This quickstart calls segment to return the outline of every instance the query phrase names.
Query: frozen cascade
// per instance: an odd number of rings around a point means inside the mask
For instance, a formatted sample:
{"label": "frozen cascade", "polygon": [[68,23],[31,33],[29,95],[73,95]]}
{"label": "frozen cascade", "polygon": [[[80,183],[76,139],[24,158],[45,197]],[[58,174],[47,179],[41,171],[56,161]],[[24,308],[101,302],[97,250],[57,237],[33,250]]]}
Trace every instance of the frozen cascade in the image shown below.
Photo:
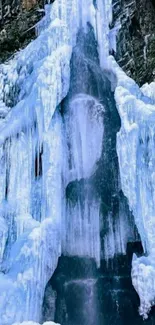
{"label": "frozen cascade", "polygon": [[65,115],[66,136],[67,140],[68,151],[69,171],[69,178],[67,181],[67,183],[74,180],[79,180],[83,178],[88,178],[92,175],[95,170],[95,166],[101,155],[102,149],[103,131],[104,133],[103,124],[103,118],[104,108],[96,99],[91,96],[84,94],[79,94],[72,99],[69,105],[68,111]]}
{"label": "frozen cascade", "polygon": [[[78,94],[70,102],[65,115],[65,124],[67,144],[66,145],[68,167],[68,171],[66,179],[67,184],[73,184],[76,189],[76,197],[70,198],[67,199],[66,206],[66,211],[64,221],[63,233],[64,241],[64,251],[69,255],[88,256],[96,259],[99,266],[100,262],[100,228],[99,224],[100,206],[100,200],[94,197],[91,190],[91,186],[86,184],[86,180],[94,173],[97,167],[97,163],[101,156],[102,150],[102,144],[104,131],[103,126],[103,120],[104,108],[94,97],[84,94]],[[81,188],[83,191],[81,194]]]}
{"label": "frozen cascade", "polygon": [[118,214],[119,217],[114,219],[114,218],[111,211],[109,212],[108,213],[107,218],[108,230],[104,237],[104,256],[107,261],[107,263],[110,258],[114,258],[118,254],[124,254],[125,256],[127,249],[127,243],[129,242],[133,242],[135,239],[135,235],[132,229],[132,227],[127,226],[129,223],[129,219],[132,226],[132,222],[126,212],[126,205],[124,201],[123,200],[120,204]]}
{"label": "frozen cascade", "polygon": [[[58,112],[52,120],[52,116],[56,108],[67,93],[69,85],[69,67],[71,51],[70,45],[71,41],[67,33],[65,23],[57,24],[55,20],[58,14],[57,4],[51,13],[50,6],[46,7],[47,25],[45,30],[43,27],[46,17],[38,25],[38,38],[6,65],[2,65],[0,70],[2,83],[1,99],[6,117],[1,123],[1,177],[1,231],[1,241],[0,254],[1,270],[5,272],[0,274],[0,323],[8,325],[16,321],[29,320],[39,321],[45,286],[56,267],[58,258],[61,253],[61,201],[62,197],[61,174],[61,119]],[[37,190],[39,192],[38,201],[34,201]],[[37,164],[37,176],[36,171]]]}
{"label": "frozen cascade", "polygon": [[[0,181],[1,186],[0,195],[1,204],[0,215],[1,226],[0,233],[1,242],[0,251],[0,325],[10,325],[15,322],[24,322],[23,325],[37,325],[41,318],[41,310],[45,286],[56,268],[58,258],[62,253],[95,258],[99,267],[100,261],[100,201],[94,194],[88,180],[95,173],[101,154],[104,134],[103,123],[103,107],[94,97],[84,94],[76,95],[70,102],[63,120],[59,111],[59,105],[68,93],[70,81],[70,60],[72,52],[72,48],[76,43],[76,33],[81,26],[86,31],[88,21],[92,24],[99,47],[100,66],[104,68],[111,65],[110,75],[112,82],[116,88],[115,96],[122,122],[122,127],[118,136],[117,145],[121,175],[122,189],[127,197],[143,242],[143,246],[150,256],[133,260],[133,283],[141,299],[141,307],[140,311],[145,317],[154,299],[155,294],[154,279],[155,268],[153,260],[154,253],[153,234],[153,194],[153,145],[154,141],[153,120],[153,85],[143,87],[142,91],[116,66],[113,60],[108,59],[109,49],[115,48],[115,35],[117,28],[109,32],[109,24],[112,18],[112,11],[111,0],[96,0],[96,7],[93,0],[56,0],[53,5],[46,6],[46,15],[37,26],[38,38],[16,55],[14,59],[4,65],[0,65],[1,84],[0,101],[1,130],[0,139]],[[107,258],[112,257],[118,252],[125,253],[127,242],[130,236],[125,228],[124,207],[120,206],[120,218],[113,229],[111,213],[108,217],[108,232],[105,237],[104,248],[108,254]],[[71,184],[84,192],[85,196],[81,198],[81,191],[77,192],[76,197],[64,199],[65,188]],[[146,204],[149,200],[149,208],[146,212]],[[67,142],[64,147],[64,136]],[[139,113],[143,110],[144,116]],[[138,173],[139,167],[141,161],[141,167]]]}
{"label": "frozen cascade", "polygon": [[[97,1],[97,6],[93,5],[93,0],[82,1],[74,0],[57,0],[51,5],[46,6],[46,15],[36,26],[38,37],[6,64],[0,65],[0,114],[1,118],[0,125],[1,129],[0,140],[0,178],[1,182],[0,197],[1,205],[0,214],[1,224],[0,235],[1,239],[0,254],[0,325],[10,325],[16,322],[29,321],[40,321],[42,304],[45,287],[56,267],[58,258],[61,253],[61,232],[62,202],[64,190],[61,174],[63,165],[62,160],[63,155],[62,146],[62,121],[59,111],[59,105],[68,92],[70,77],[70,61],[72,49],[76,42],[76,33],[81,26],[86,30],[88,20],[92,24],[99,43],[100,60],[103,68],[110,48],[109,25],[112,15],[111,0]],[[88,211],[88,197],[84,206],[84,214],[93,219],[90,229],[91,238],[82,238],[86,243],[86,249],[84,253],[94,257],[99,261],[99,224],[94,224],[94,215],[99,213],[99,204],[95,201],[92,206],[92,211]],[[102,129],[98,132],[99,142],[98,148],[95,149],[93,141],[83,137],[82,141],[87,140],[93,151],[93,159],[88,173],[92,173],[96,162],[99,158],[101,147]],[[87,161],[83,151],[86,145],[83,141],[81,146],[83,163],[82,173],[86,172],[85,165]],[[97,248],[93,247],[94,240],[88,250],[88,241],[98,235]],[[76,163],[74,167],[74,172],[78,177],[82,177],[80,166]],[[66,246],[70,254],[78,252],[72,250]],[[89,120],[89,115],[85,111],[85,118]],[[79,201],[75,207],[74,209],[79,210]],[[95,102],[89,98],[88,103]],[[92,121],[88,121],[89,129]],[[101,106],[95,103],[96,108]],[[71,176],[69,171],[67,179]],[[69,213],[73,213],[72,208]]]}
{"label": "frozen cascade", "polygon": [[152,305],[154,305],[155,295],[155,242],[154,238],[155,226],[155,175],[154,171],[155,163],[155,129],[154,125],[155,117],[155,110],[154,91],[155,83],[147,84],[140,89],[132,79],[127,76],[119,67],[111,56],[109,60],[112,68],[110,72],[111,77],[115,90],[115,97],[117,106],[121,119],[121,128],[117,136],[117,149],[121,179],[122,190],[128,199],[130,208],[133,213],[135,220],[142,242],[144,250],[147,255],[138,258],[134,253],[132,264],[132,282],[140,298],[140,304],[139,313],[145,318],[147,318]]}
{"label": "frozen cascade", "polygon": [[[101,154],[104,133],[103,126],[103,106],[91,96],[81,94],[73,98],[68,107],[70,114],[66,114],[63,120],[59,111],[59,105],[68,93],[70,81],[70,61],[73,47],[76,43],[76,33],[82,27],[86,32],[88,20],[93,26],[98,46],[101,69],[111,65],[110,75],[116,87],[116,99],[120,115],[124,121],[121,105],[122,94],[119,87],[124,89],[123,97],[129,91],[133,97],[137,96],[139,101],[144,102],[143,107],[147,104],[150,108],[154,100],[148,98],[150,91],[147,87],[141,92],[132,80],[126,77],[117,67],[113,61],[108,61],[109,49],[115,48],[115,35],[119,26],[110,31],[109,24],[112,19],[112,0],[97,0],[95,6],[93,0],[57,0],[51,5],[46,5],[46,15],[37,26],[38,38],[16,55],[14,59],[0,67],[1,86],[0,93],[0,114],[1,118],[0,151],[0,181],[1,186],[0,195],[1,204],[0,215],[1,224],[0,235],[1,240],[0,253],[0,325],[11,325],[15,322],[24,322],[23,325],[37,325],[33,321],[39,322],[41,318],[41,309],[45,287],[57,266],[58,257],[63,253],[70,255],[86,256],[95,258],[99,267],[100,261],[100,201],[92,191],[88,180],[94,173]],[[153,257],[154,252],[151,228],[152,217],[146,221],[146,207],[140,205],[142,196],[140,190],[137,197],[135,187],[141,189],[144,181],[143,174],[147,174],[147,183],[145,183],[145,198],[148,202],[149,195],[153,195],[152,186],[148,196],[146,191],[150,185],[150,174],[153,170],[147,170],[149,162],[144,169],[144,161],[148,155],[146,151],[140,174],[134,179],[137,163],[130,165],[130,159],[136,157],[137,133],[131,151],[124,156],[124,142],[131,144],[132,136],[124,139],[120,130],[117,144],[120,165],[122,188],[129,201],[130,207],[133,212],[145,248],[150,254],[148,258],[133,259],[133,283],[141,298],[141,313],[145,316],[153,302],[155,289],[152,284],[154,273]],[[125,252],[129,235],[125,229],[124,212],[120,206],[120,220],[115,225],[116,231],[113,233],[111,215],[108,216],[109,232],[105,240],[105,250],[113,257],[116,252]],[[139,115],[134,116],[134,103],[129,100],[128,114],[130,122],[144,123],[140,136],[148,148],[148,138],[145,134],[146,122],[143,117],[138,121]],[[65,188],[71,183],[85,192],[84,198],[78,192],[76,197],[64,199]],[[138,161],[142,159],[146,147],[142,151],[138,150]],[[128,164],[126,171],[122,166],[126,156]],[[153,142],[152,130],[149,125],[148,133]],[[64,153],[64,134],[67,139]],[[150,212],[153,217],[153,203]],[[115,76],[119,70],[118,81]],[[120,235],[115,238],[115,232]],[[112,245],[108,243],[113,238]],[[139,282],[140,276],[144,280]],[[143,215],[142,206],[145,212]],[[148,281],[146,286],[146,277]]]}
{"label": "frozen cascade", "polygon": [[86,193],[82,203],[79,198],[77,203],[67,202],[66,216],[65,225],[65,231],[63,235],[65,237],[65,241],[64,253],[70,256],[84,256],[93,258],[97,261],[98,267],[100,264],[100,226],[99,222],[100,210],[100,201],[97,200],[90,197],[90,199]]}
{"label": "frozen cascade", "polygon": [[29,137],[22,134],[18,139],[13,138],[8,147],[9,149],[10,173],[7,186],[7,210],[5,207],[5,219],[9,224],[11,232],[7,234],[3,225],[3,233],[9,240],[5,251],[2,269],[6,270],[8,275],[1,274],[0,289],[1,287],[0,305],[1,319],[4,324],[10,324],[15,320],[22,320],[23,314],[25,319],[30,319],[39,320],[43,297],[46,284],[56,267],[58,257],[61,252],[60,232],[61,218],[61,166],[56,162],[61,161],[61,120],[59,115],[53,119],[43,144],[45,158],[42,160],[44,175],[41,179],[42,186],[44,194],[42,197],[41,211],[38,212],[42,219],[37,221],[33,217],[33,200],[31,200],[31,194],[34,184],[34,172],[31,159],[34,155],[29,146]]}

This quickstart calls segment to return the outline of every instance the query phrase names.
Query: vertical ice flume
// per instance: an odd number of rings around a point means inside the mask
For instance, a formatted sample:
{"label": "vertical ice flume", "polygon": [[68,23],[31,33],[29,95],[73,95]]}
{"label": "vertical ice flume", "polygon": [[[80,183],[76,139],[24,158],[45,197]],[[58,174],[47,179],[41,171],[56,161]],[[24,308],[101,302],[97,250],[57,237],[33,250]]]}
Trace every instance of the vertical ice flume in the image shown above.
{"label": "vertical ice flume", "polygon": [[66,210],[64,215],[63,238],[63,249],[64,253],[73,256],[84,256],[94,258],[99,266],[100,262],[100,199],[94,195],[90,180],[97,168],[97,164],[102,154],[102,150],[104,131],[104,107],[92,96],[85,94],[78,94],[71,99],[65,113],[65,129],[66,149],[67,155],[66,159],[67,163],[65,174],[67,189]]}

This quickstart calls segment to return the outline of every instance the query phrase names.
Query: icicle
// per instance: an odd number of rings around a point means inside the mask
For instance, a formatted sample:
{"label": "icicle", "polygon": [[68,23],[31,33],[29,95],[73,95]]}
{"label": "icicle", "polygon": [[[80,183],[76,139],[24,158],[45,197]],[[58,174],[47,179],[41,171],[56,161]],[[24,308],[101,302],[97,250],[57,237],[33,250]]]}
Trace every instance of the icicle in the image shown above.
{"label": "icicle", "polygon": [[113,258],[119,254],[126,254],[127,243],[130,242],[134,242],[136,238],[133,229],[135,228],[133,227],[134,221],[132,215],[126,211],[127,209],[126,205],[124,202],[120,202],[119,207],[118,215],[116,215],[114,219],[114,217],[111,212],[109,212],[106,220],[107,224],[107,229],[106,233],[104,237],[104,255],[107,261],[111,258]]}
{"label": "icicle", "polygon": [[61,205],[62,193],[62,178],[61,174],[63,162],[62,157],[62,123],[60,115],[58,113],[52,121],[49,131],[45,134],[44,139],[43,147],[44,152],[43,159],[43,191],[42,214],[42,219],[49,217],[53,219],[54,222],[58,224],[60,229],[61,221],[61,209],[62,203]]}
{"label": "icicle", "polygon": [[79,256],[93,258],[96,260],[98,267],[100,264],[100,226],[99,222],[100,216],[100,202],[92,198],[91,203],[88,198],[87,195],[83,194],[83,203],[78,200],[76,204],[73,202],[68,201],[67,206],[65,221],[65,226],[63,230],[64,243],[63,252],[68,255],[75,256]]}
{"label": "icicle", "polygon": [[110,46],[109,35],[109,24],[111,23],[112,19],[112,1],[110,0],[97,0],[97,16],[96,20],[97,26],[97,37],[99,48],[100,66],[103,68],[107,68],[108,61],[107,60],[107,59],[109,55]]}

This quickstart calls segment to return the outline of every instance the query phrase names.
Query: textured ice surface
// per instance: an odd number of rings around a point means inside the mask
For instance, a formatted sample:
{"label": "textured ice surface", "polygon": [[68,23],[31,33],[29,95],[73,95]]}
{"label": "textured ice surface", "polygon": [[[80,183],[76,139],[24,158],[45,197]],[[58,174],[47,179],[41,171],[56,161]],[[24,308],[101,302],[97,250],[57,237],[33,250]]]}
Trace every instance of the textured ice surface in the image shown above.
{"label": "textured ice surface", "polygon": [[84,194],[83,201],[82,203],[80,199],[75,203],[70,201],[67,204],[64,233],[62,237],[65,237],[65,245],[64,250],[65,254],[76,256],[85,256],[94,258],[99,266],[100,262],[100,226],[99,222],[100,210],[100,201],[94,198],[88,194]]}
{"label": "textured ice surface", "polygon": [[[1,202],[0,217],[1,222],[0,233],[1,240],[0,251],[0,260],[1,270],[6,272],[0,274],[0,323],[8,325],[16,321],[29,320],[39,321],[45,286],[55,270],[58,258],[61,253],[61,201],[62,197],[61,174],[62,163],[61,158],[61,119],[58,113],[53,117],[56,108],[68,92],[69,82],[71,48],[72,40],[66,25],[67,15],[64,22],[64,12],[58,13],[58,3],[53,6],[52,12],[50,6],[45,7],[48,18],[39,23],[38,30],[38,38],[22,51],[11,61],[0,68],[1,80],[1,105],[5,119],[1,121],[0,175],[1,183],[0,198]],[[46,28],[42,25],[46,22]],[[58,24],[56,19],[60,20]]]}
{"label": "textured ice surface", "polygon": [[103,118],[104,108],[96,99],[91,96],[84,94],[79,94],[73,98],[69,104],[69,107],[65,119],[66,133],[68,149],[69,173],[69,178],[67,182],[75,180],[79,180],[83,178],[88,178],[92,175],[96,168],[96,165],[101,156],[102,149],[103,133],[104,132],[103,125]]}
{"label": "textured ice surface", "polygon": [[70,183],[70,198],[67,199],[63,230],[64,246],[64,252],[70,255],[88,256],[89,257],[95,258],[98,264],[100,263],[100,228],[99,224],[100,206],[100,200],[94,197],[94,196],[89,185],[86,185],[87,179],[91,177],[97,168],[97,164],[101,156],[102,150],[102,145],[104,133],[103,120],[104,108],[94,97],[84,94],[79,94],[72,98],[69,103],[65,117],[66,142],[67,162],[64,172],[66,180],[66,185]]}
{"label": "textured ice surface", "polygon": [[106,228],[106,232],[104,236],[104,257],[108,262],[109,258],[113,258],[119,254],[126,254],[127,244],[129,242],[133,242],[135,239],[134,227],[130,226],[130,225],[134,224],[134,220],[132,220],[133,216],[127,213],[127,205],[125,201],[121,200],[120,205],[119,203],[118,215],[116,215],[114,220],[114,216],[111,211],[108,214],[106,220],[107,225]]}
{"label": "textured ice surface", "polygon": [[119,68],[114,59],[109,58],[112,69],[110,73],[113,74],[111,79],[116,86],[115,97],[117,106],[121,119],[121,128],[117,136],[117,150],[119,161],[120,172],[122,189],[128,200],[130,208],[133,213],[135,220],[142,242],[145,253],[149,255],[138,258],[134,254],[132,265],[132,281],[134,286],[140,297],[140,306],[139,310],[141,315],[146,319],[151,306],[154,305],[155,295],[155,228],[155,143],[155,112],[154,89],[154,82],[149,85],[144,85],[141,90],[133,80],[126,76],[124,72]]}
{"label": "textured ice surface", "polygon": [[[79,28],[86,30],[88,21],[93,25],[99,45],[100,62],[102,67],[106,64],[106,59],[109,52],[110,43],[109,32],[109,22],[111,21],[112,9],[110,0],[98,0],[94,6],[94,0],[57,0],[51,5],[46,6],[46,15],[37,26],[38,37],[6,64],[0,65],[0,216],[0,306],[0,325],[10,325],[16,322],[29,321],[40,321],[41,309],[45,287],[56,267],[58,258],[61,253],[61,219],[63,207],[62,200],[64,192],[62,177],[63,158],[62,145],[62,121],[59,112],[59,105],[68,93],[70,78],[70,60],[72,52],[72,48],[76,43],[76,34]],[[76,157],[75,147],[79,139],[75,130],[75,139],[72,143],[72,163],[74,163],[73,173],[78,178],[90,176],[101,153],[101,142],[103,134],[100,116],[97,122],[92,123],[88,110],[84,107],[83,114],[88,130],[96,133],[98,147],[79,123],[79,130],[82,140],[78,157]],[[84,215],[86,219],[78,229],[80,231],[90,225],[90,238],[83,238],[86,252],[79,253],[94,256],[99,260],[99,220],[94,221],[94,213],[98,215],[99,205],[94,201],[92,205],[92,211],[88,211],[88,198],[84,206]],[[73,119],[76,124],[76,116],[80,124],[82,117],[81,113],[78,109],[78,115],[73,109]],[[75,246],[71,247],[70,239],[68,249],[69,253],[78,253]],[[86,101],[90,104],[95,100],[87,98]],[[97,235],[96,248],[92,246]],[[90,163],[88,170],[85,169],[89,159]],[[79,202],[74,209],[79,210]],[[88,223],[88,217],[92,219],[92,223]],[[90,147],[93,153],[90,160]],[[73,230],[74,240],[77,235]],[[96,108],[101,106],[95,103]],[[86,152],[86,144],[87,140],[88,147]],[[71,175],[66,175],[68,180]]]}

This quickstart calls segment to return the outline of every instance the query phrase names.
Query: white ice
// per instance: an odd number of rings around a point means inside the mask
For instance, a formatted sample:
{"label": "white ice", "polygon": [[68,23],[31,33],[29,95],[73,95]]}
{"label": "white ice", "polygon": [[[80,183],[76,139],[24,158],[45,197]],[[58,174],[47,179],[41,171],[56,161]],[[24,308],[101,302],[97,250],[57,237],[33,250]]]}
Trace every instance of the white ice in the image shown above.
{"label": "white ice", "polygon": [[[5,117],[1,122],[0,174],[1,182],[0,198],[1,202],[0,217],[1,222],[0,229],[1,242],[0,249],[0,260],[1,270],[6,272],[0,274],[0,325],[9,325],[16,321],[30,320],[39,321],[41,317],[41,311],[45,287],[56,267],[58,258],[61,253],[61,202],[62,196],[61,189],[61,170],[62,166],[61,157],[61,119],[58,114],[52,119],[55,109],[68,92],[69,82],[72,37],[66,25],[67,15],[64,22],[64,12],[59,13],[57,4],[53,4],[51,12],[51,6],[46,6],[46,16],[38,27],[38,38],[29,44],[27,48],[17,54],[13,60],[2,66],[0,70],[1,78],[1,101]],[[35,179],[35,164],[36,154],[39,155],[41,151],[43,146],[43,154],[42,163],[43,175]],[[40,194],[37,204],[38,217],[34,211],[34,191],[36,194],[36,185]],[[42,25],[45,21],[47,24],[45,29]],[[58,18],[61,24],[55,23]]]}
{"label": "white ice", "polygon": [[70,161],[69,172],[67,183],[73,180],[79,180],[83,178],[88,178],[92,175],[96,168],[96,165],[99,160],[101,156],[102,151],[102,147],[104,128],[104,118],[104,107],[96,99],[91,96],[84,94],[79,94],[72,99],[69,105],[68,111],[66,114],[65,119],[66,133],[68,149],[68,161]]}
{"label": "white ice", "polygon": [[132,226],[134,222],[131,218],[127,212],[127,206],[125,202],[121,201],[119,205],[118,215],[114,217],[112,213],[113,212],[109,212],[106,218],[107,218],[106,222],[107,224],[106,229],[106,233],[104,236],[104,250],[103,254],[108,263],[108,260],[113,258],[119,254],[124,254],[125,256],[127,249],[127,243],[129,242],[133,242],[135,239],[134,227]]}
{"label": "white ice", "polygon": [[136,83],[121,70],[112,57],[109,57],[109,63],[110,68],[109,74],[115,88],[115,98],[117,107],[121,120],[121,128],[117,135],[117,151],[118,155],[122,189],[125,195],[128,199],[130,210],[132,211],[142,242],[146,256],[138,258],[134,254],[132,265],[132,282],[140,298],[140,306],[139,310],[141,315],[146,319],[151,307],[154,303],[155,297],[155,240],[154,236],[155,232],[155,150],[155,111],[154,88],[154,83],[144,85],[141,90]]}
{"label": "white ice", "polygon": [[[51,5],[45,7],[46,15],[36,27],[38,37],[25,48],[18,53],[7,63],[0,66],[0,180],[0,236],[1,240],[0,251],[0,325],[10,325],[15,322],[30,321],[40,321],[43,298],[45,287],[56,267],[58,259],[61,253],[61,221],[63,207],[62,200],[64,192],[62,178],[63,157],[62,146],[62,121],[58,111],[59,105],[68,93],[70,81],[70,60],[72,52],[72,48],[76,43],[76,34],[79,28],[86,30],[88,20],[92,24],[99,44],[100,62],[104,67],[109,50],[109,26],[112,16],[111,0],[97,1],[97,7],[93,6],[93,0],[57,0]],[[101,153],[101,141],[103,134],[100,118],[98,126],[92,123],[89,113],[85,109],[83,113],[89,129],[96,133],[98,144],[96,148],[93,138],[83,137],[79,156],[75,164],[75,147],[79,139],[75,133],[75,143],[72,144],[74,153],[72,159],[75,165],[73,171],[78,177],[89,176],[93,171]],[[95,201],[89,214],[92,219],[90,230],[91,238],[86,238],[86,253],[91,256],[95,256],[99,260],[99,241],[97,238],[97,247],[93,247],[96,233],[99,239],[99,227],[98,222],[94,225],[94,214],[100,215]],[[36,155],[38,167],[42,168],[42,175],[35,175],[35,169]],[[86,168],[90,156],[89,145],[92,150],[92,160],[87,173]],[[85,212],[88,218],[88,203],[85,202]],[[85,153],[85,139],[88,144],[87,157]],[[80,135],[87,130],[82,130],[79,123]],[[78,117],[80,123],[82,116],[79,110]],[[40,166],[39,158],[42,154],[42,166]],[[82,172],[78,159],[82,159]],[[83,229],[88,225],[88,220],[86,220]],[[88,250],[88,243],[89,239],[91,244]],[[95,103],[94,107],[101,107]],[[73,111],[74,121],[76,116]],[[70,245],[68,249],[71,252]]]}
{"label": "white ice", "polygon": [[[69,255],[74,255],[91,257],[96,259],[98,266],[100,262],[100,200],[94,197],[90,190],[84,186],[86,186],[85,182],[94,174],[97,168],[97,164],[101,156],[104,132],[104,107],[94,97],[84,94],[78,94],[70,100],[69,105],[65,114],[65,134],[66,142],[65,152],[67,152],[67,163],[64,172],[64,177],[66,180],[66,185],[72,182],[75,183],[77,195],[77,199],[67,200],[65,213],[63,230],[64,246],[63,248],[65,253]],[[78,182],[84,180],[83,187],[78,189]],[[82,194],[82,199],[79,198]]]}

